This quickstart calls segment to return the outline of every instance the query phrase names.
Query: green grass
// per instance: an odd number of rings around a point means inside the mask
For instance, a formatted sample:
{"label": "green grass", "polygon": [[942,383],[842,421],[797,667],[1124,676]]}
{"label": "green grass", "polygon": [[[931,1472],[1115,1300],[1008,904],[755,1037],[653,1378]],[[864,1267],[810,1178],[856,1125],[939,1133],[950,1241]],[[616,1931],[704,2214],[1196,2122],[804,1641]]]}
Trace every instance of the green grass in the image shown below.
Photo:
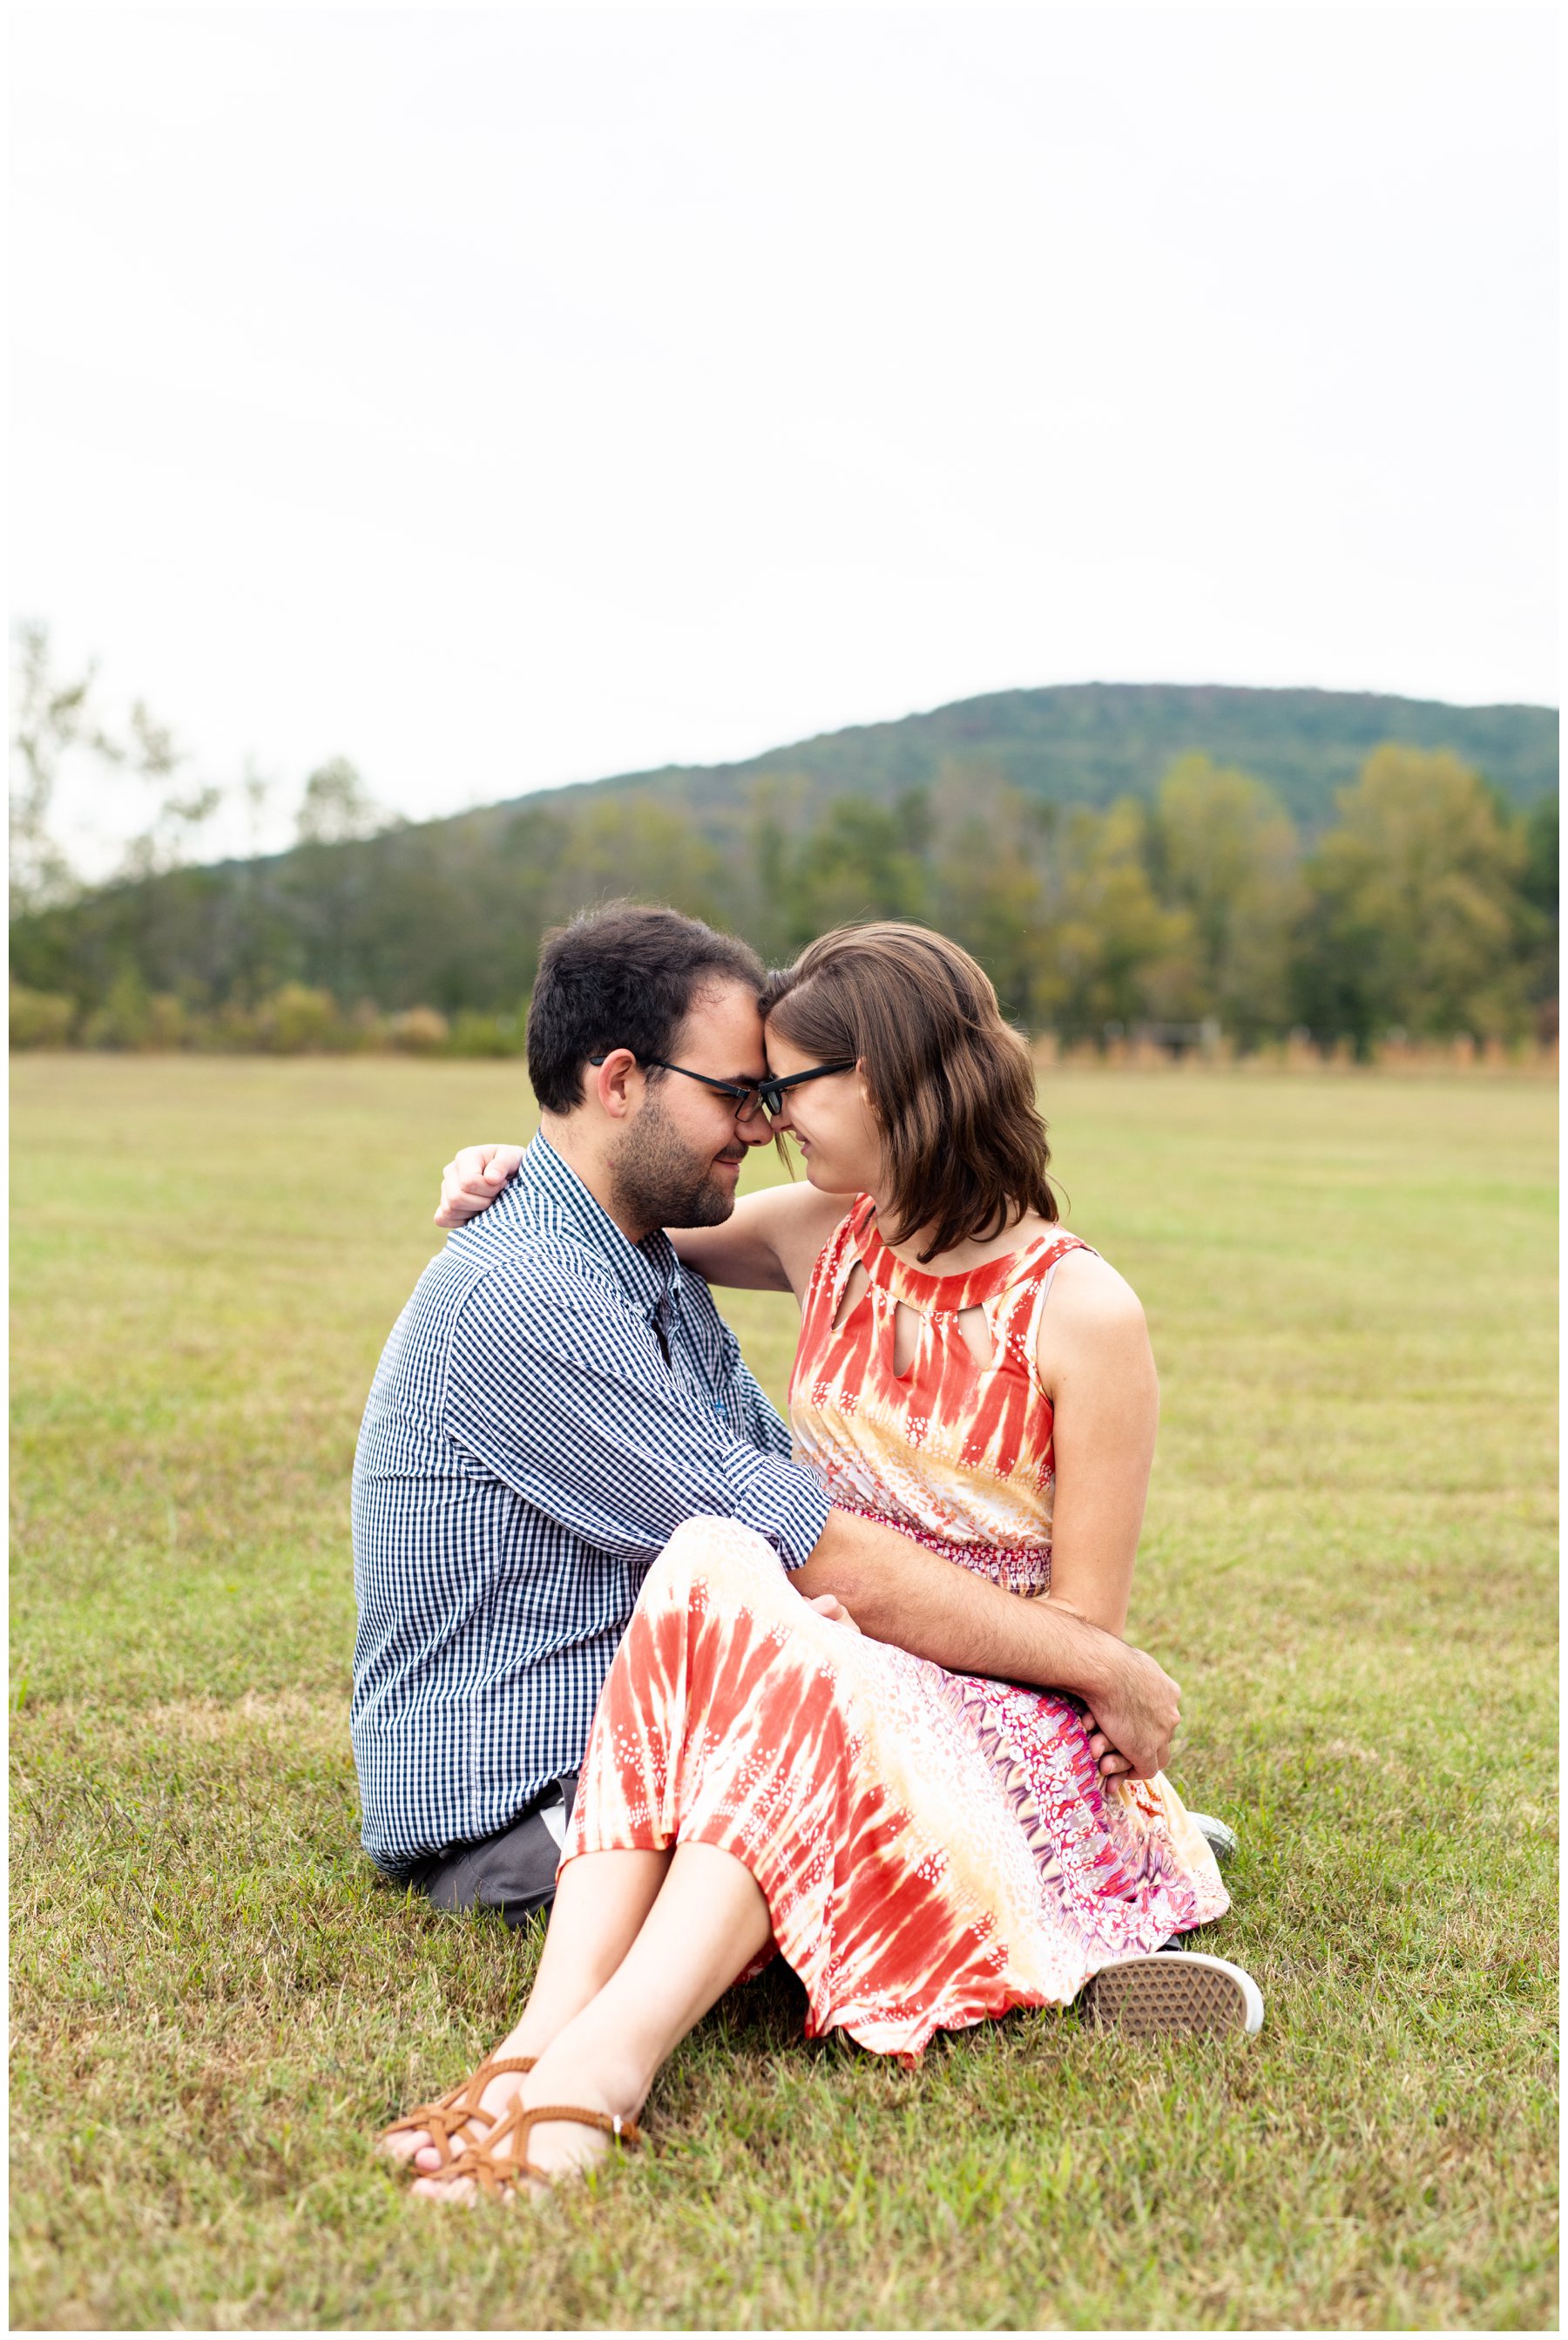
{"label": "green grass", "polygon": [[[1153,2048],[1089,2037],[1071,2016],[1027,2015],[941,2043],[908,2075],[839,2043],[801,2044],[798,1988],[779,1973],[726,2001],[672,2062],[649,2107],[657,2149],[538,2216],[416,2207],[366,2151],[375,2129],[419,2092],[457,2077],[511,2018],[538,1946],[395,1897],[361,1859],[346,1720],[352,1618],[345,1498],[357,1417],[380,1345],[426,1256],[437,1168],[457,1142],[527,1126],[511,1066],[72,1058],[15,1066],[13,1691],[14,2318],[25,2327],[1544,2327],[1553,2311],[1553,1096],[1528,1082],[1054,1075],[1047,1097],[1073,1216],[1144,1294],[1164,1377],[1166,1422],[1130,1628],[1185,1683],[1186,1730],[1173,1770],[1193,1803],[1231,1817],[1244,1845],[1216,1946],[1258,1973],[1269,2003],[1261,2041]],[[789,1303],[740,1295],[731,1314],[766,1384],[780,1392],[793,1334]]]}

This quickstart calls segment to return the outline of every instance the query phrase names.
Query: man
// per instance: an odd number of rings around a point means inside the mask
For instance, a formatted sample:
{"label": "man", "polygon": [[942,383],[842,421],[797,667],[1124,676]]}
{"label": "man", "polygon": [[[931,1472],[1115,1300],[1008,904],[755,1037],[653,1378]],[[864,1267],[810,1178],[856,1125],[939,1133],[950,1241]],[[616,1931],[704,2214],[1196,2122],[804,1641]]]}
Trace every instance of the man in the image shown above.
{"label": "man", "polygon": [[547,941],[529,1015],[528,1066],[542,1122],[512,1184],[426,1268],[382,1354],[362,1426],[354,1475],[355,1585],[360,1611],[352,1724],[367,1850],[381,1868],[448,1908],[496,1907],[515,1925],[546,1903],[598,1695],[647,1569],[683,1520],[713,1512],[740,1520],[765,1536],[802,1595],[837,1612],[841,1601],[865,1631],[948,1666],[1082,1693],[1115,1746],[1104,1765],[1151,1775],[1163,1765],[1177,1717],[1177,1689],[1150,1658],[1052,1605],[1024,1601],[905,1537],[832,1508],[818,1480],[789,1459],[789,1435],[746,1367],[701,1279],[682,1274],[663,1228],[715,1225],[729,1216],[744,1153],[770,1135],[756,1086],[766,1076],[758,961],[746,947],[673,912],[620,905],[579,919]]}

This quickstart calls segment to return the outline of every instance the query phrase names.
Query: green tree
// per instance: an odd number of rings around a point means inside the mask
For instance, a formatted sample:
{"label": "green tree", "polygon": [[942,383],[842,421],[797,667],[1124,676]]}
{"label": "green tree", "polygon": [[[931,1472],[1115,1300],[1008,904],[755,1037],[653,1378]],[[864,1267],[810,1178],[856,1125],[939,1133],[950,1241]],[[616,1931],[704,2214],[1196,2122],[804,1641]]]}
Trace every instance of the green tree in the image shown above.
{"label": "green tree", "polygon": [[552,917],[563,920],[591,903],[623,897],[650,904],[662,904],[719,925],[729,924],[725,867],[721,856],[682,808],[666,806],[648,798],[615,800],[591,797],[569,818],[558,860],[551,875],[550,903]]}
{"label": "green tree", "polygon": [[1559,805],[1555,795],[1534,807],[1523,823],[1524,853],[1517,924],[1519,949],[1528,992],[1543,1037],[1555,1036],[1559,957]]}
{"label": "green tree", "polygon": [[769,965],[788,959],[794,946],[792,916],[792,851],[786,789],[771,780],[758,788],[733,856],[738,908],[745,934]]}
{"label": "green tree", "polygon": [[291,872],[291,887],[305,906],[312,934],[307,965],[312,977],[339,999],[350,997],[360,988],[358,962],[367,934],[386,914],[376,889],[377,864],[351,848],[372,839],[395,824],[369,794],[355,766],[339,755],[312,771],[306,780],[296,820],[298,842]]}
{"label": "green tree", "polygon": [[986,772],[972,773],[956,766],[945,771],[936,792],[932,861],[936,922],[981,963],[996,987],[1005,1015],[1027,1020],[1031,1011],[1039,933],[1046,897],[1042,862],[1057,818],[1055,806],[1029,799]]}
{"label": "green tree", "polygon": [[107,749],[94,703],[95,664],[68,680],[54,672],[48,629],[36,620],[18,621],[13,631],[12,727],[10,743],[10,883],[14,912],[43,909],[71,897],[79,882],[53,831],[54,802],[62,761],[76,746]]}
{"label": "green tree", "polygon": [[15,907],[33,911],[72,899],[82,883],[54,831],[55,800],[63,764],[73,752],[84,752],[103,767],[123,770],[140,785],[148,809],[124,848],[118,878],[134,883],[179,866],[194,858],[225,793],[217,784],[183,778],[190,757],[176,746],[174,734],[140,699],[133,702],[122,729],[108,729],[98,709],[95,662],[69,680],[55,673],[47,627],[35,620],[24,620],[14,630],[13,719],[10,746],[11,886]]}
{"label": "green tree", "polygon": [[[304,845],[330,845],[372,837],[390,825],[389,816],[370,796],[355,766],[342,756],[332,759],[307,777],[296,823],[298,840]],[[249,782],[252,789],[265,783]]]}
{"label": "green tree", "polygon": [[1153,882],[1165,906],[1186,915],[1191,929],[1190,980],[1180,1004],[1188,1017],[1216,1016],[1226,1030],[1248,1046],[1288,1021],[1292,937],[1305,904],[1295,827],[1273,790],[1242,771],[1216,767],[1207,756],[1191,755],[1177,761],[1161,784],[1149,828]]}
{"label": "green tree", "polygon": [[865,919],[928,920],[932,914],[930,878],[925,858],[930,837],[930,807],[925,792],[910,792],[890,808],[850,797],[835,800],[806,836],[789,868],[786,889],[790,947],[799,948],[827,929]]}
{"label": "green tree", "polygon": [[127,768],[150,794],[150,811],[145,823],[126,847],[120,874],[128,880],[143,879],[185,864],[197,855],[205,828],[223,801],[224,791],[217,783],[180,777],[191,758],[176,745],[172,729],[153,716],[139,699],[131,705],[126,736],[117,742],[100,739],[94,744],[108,759]]}
{"label": "green tree", "polygon": [[1390,744],[1374,750],[1356,784],[1339,795],[1340,824],[1324,838],[1306,870],[1310,904],[1296,977],[1301,1018],[1327,1041],[1347,1034],[1365,1056],[1378,1036],[1398,1028],[1416,1036],[1516,1033],[1524,1024],[1526,984],[1517,944],[1517,908],[1527,849],[1520,827],[1501,816],[1495,798],[1474,772],[1451,756]]}
{"label": "green tree", "polygon": [[1188,914],[1162,906],[1153,887],[1147,865],[1148,818],[1144,806],[1123,798],[1102,816],[1081,808],[1062,824],[1047,916],[1037,937],[1033,991],[1037,1016],[1068,1037],[1103,1038],[1108,1025],[1126,1027],[1147,1016],[1164,1016],[1178,1003],[1188,974],[1193,927]]}

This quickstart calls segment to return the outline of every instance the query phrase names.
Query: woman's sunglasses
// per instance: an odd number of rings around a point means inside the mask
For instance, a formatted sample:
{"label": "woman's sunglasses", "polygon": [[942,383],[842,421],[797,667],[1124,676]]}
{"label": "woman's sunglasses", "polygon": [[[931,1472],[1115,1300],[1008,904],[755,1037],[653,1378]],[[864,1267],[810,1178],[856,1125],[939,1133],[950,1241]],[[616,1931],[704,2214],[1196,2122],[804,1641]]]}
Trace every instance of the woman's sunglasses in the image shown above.
{"label": "woman's sunglasses", "polygon": [[[785,1094],[803,1083],[853,1069],[855,1060],[845,1060],[819,1066],[791,1076],[776,1078],[769,1077],[753,1085],[730,1082],[688,1069],[666,1060],[650,1057],[638,1061],[690,1077],[734,1100],[736,1119],[749,1118],[759,1110],[771,1121],[783,1111]],[[604,1055],[589,1058],[590,1065],[600,1066],[606,1060]]]}

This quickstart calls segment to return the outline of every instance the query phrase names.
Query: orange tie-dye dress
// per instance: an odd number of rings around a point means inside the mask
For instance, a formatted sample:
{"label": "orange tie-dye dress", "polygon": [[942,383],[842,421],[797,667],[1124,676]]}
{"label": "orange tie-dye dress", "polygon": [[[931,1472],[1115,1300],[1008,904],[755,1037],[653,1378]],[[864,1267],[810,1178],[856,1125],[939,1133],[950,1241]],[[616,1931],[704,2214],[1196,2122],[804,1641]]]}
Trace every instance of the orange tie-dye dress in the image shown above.
{"label": "orange tie-dye dress", "polygon": [[[704,1841],[740,1859],[767,1897],[776,1947],[807,1988],[809,2034],[840,2027],[868,2050],[912,2057],[934,2035],[1018,2008],[1068,2003],[1097,1970],[1224,1914],[1229,1904],[1211,1852],[1167,1782],[1102,1781],[1076,1702],[1048,1691],[950,1671],[819,1616],[800,1598],[768,1542],[734,1521],[705,1517],[685,1522],[650,1570],[600,1697],[564,1854]],[[972,1273],[936,1278],[903,1264],[879,1238],[870,1199],[862,1197],[823,1250],[809,1288],[789,1399],[798,1459],[818,1472],[838,1506],[878,1519],[1027,1598],[1049,1590],[1053,1411],[1037,1376],[1036,1335],[1055,1264],[1079,1239],[1059,1231]],[[895,1320],[901,1303],[919,1318],[909,1369],[894,1372]],[[991,1357],[978,1364],[957,1322],[969,1309],[983,1311]]]}

